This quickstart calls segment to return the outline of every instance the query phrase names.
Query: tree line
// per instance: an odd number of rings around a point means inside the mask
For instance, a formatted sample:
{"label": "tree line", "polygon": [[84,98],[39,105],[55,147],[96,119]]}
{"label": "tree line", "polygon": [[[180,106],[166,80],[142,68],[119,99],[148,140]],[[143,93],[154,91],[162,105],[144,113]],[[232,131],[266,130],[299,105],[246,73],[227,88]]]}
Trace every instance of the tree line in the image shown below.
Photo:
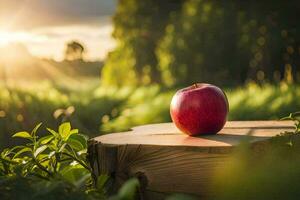
{"label": "tree line", "polygon": [[145,85],[153,83],[158,83],[168,87],[189,84],[196,82],[208,82],[221,85],[232,86],[244,83],[248,81],[267,82],[277,82],[284,80],[291,82],[300,80],[300,72],[299,68],[300,60],[300,26],[297,21],[300,5],[298,1],[292,0],[287,2],[282,0],[264,1],[257,2],[230,0],[226,1],[208,0],[167,0],[163,1],[155,0],[119,0],[113,20],[114,26],[113,36],[117,42],[117,46],[108,56],[102,74],[102,84],[117,85]]}

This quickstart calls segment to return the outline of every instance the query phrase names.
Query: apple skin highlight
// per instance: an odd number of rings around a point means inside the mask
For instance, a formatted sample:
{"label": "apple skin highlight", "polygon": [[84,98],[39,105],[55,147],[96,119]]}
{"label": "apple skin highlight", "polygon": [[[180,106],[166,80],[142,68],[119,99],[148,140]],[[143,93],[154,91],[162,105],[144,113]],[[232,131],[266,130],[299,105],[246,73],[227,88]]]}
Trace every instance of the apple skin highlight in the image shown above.
{"label": "apple skin highlight", "polygon": [[206,134],[215,134],[221,130],[224,126],[227,119],[227,115],[229,111],[229,106],[227,98],[225,94],[221,89],[216,86],[210,84],[202,83],[198,83],[189,87],[178,90],[172,99],[170,107],[170,113],[172,120],[178,128],[183,132],[191,136],[201,135]]}

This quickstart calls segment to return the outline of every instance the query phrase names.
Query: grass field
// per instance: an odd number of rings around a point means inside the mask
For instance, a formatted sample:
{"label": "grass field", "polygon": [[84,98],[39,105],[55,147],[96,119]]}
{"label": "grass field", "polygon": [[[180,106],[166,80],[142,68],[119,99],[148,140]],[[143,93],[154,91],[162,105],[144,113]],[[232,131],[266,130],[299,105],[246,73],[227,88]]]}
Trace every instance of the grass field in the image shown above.
{"label": "grass field", "polygon": [[[135,88],[109,88],[99,87],[97,81],[89,81],[84,84],[72,84],[68,87],[57,83],[55,84],[48,82],[26,84],[16,86],[12,85],[8,87],[2,84],[0,87],[0,124],[1,146],[11,145],[10,136],[17,131],[24,130],[30,130],[37,122],[42,122],[49,127],[55,127],[63,121],[71,121],[74,126],[90,136],[109,132],[126,130],[133,126],[149,123],[170,122],[169,109],[169,104],[173,95],[176,90],[164,90],[158,86],[154,86]],[[229,120],[247,120],[270,119],[278,119],[300,109],[300,86],[282,83],[277,85],[271,85],[267,84],[260,86],[256,84],[250,84],[242,87],[231,89],[225,89],[230,105]]]}
{"label": "grass field", "polygon": [[[300,103],[298,100],[300,97],[300,87],[297,85],[290,85],[283,83],[276,85],[271,85],[267,84],[260,86],[256,84],[249,84],[242,87],[231,89],[225,89],[229,101],[230,109],[228,120],[256,120],[279,119],[290,113],[300,109]],[[117,131],[120,129],[126,129],[132,126],[139,124],[170,121],[169,110],[169,104],[173,95],[175,90],[162,92],[158,87],[151,87],[150,89],[142,88],[137,89],[122,106],[122,111],[119,116],[102,125],[101,128],[105,131]]]}

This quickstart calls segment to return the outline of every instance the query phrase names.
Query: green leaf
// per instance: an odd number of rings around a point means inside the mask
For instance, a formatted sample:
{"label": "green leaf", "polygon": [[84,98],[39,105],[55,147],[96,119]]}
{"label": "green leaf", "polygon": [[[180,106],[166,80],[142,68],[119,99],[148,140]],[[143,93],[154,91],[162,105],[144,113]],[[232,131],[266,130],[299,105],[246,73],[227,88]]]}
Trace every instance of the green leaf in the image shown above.
{"label": "green leaf", "polygon": [[67,143],[71,145],[71,147],[78,151],[83,150],[81,149],[86,149],[87,147],[87,140],[86,136],[85,136],[81,134],[73,134],[75,135],[71,135],[67,141]]}
{"label": "green leaf", "polygon": [[55,153],[55,151],[52,151],[48,153],[48,158],[50,158],[54,156],[55,156],[56,151]]}
{"label": "green leaf", "polygon": [[70,132],[71,136],[73,134],[77,134],[79,132],[78,129],[72,129]]}
{"label": "green leaf", "polygon": [[60,148],[58,151],[58,152],[62,152],[65,148],[67,144],[68,143],[64,143]]}
{"label": "green leaf", "polygon": [[292,120],[293,118],[292,119],[289,115],[288,117],[284,117],[280,119],[281,121],[288,120]]}
{"label": "green leaf", "polygon": [[69,165],[65,167],[60,171],[60,172],[63,177],[68,181],[72,183],[74,183],[78,181],[87,174],[89,174],[89,171],[82,167],[83,166],[78,165],[72,166],[73,165]]}
{"label": "green leaf", "polygon": [[64,140],[67,140],[70,135],[71,135],[71,124],[68,122],[66,122],[62,124],[59,126],[59,133]]}
{"label": "green leaf", "polygon": [[40,124],[37,124],[34,128],[31,133],[31,135],[35,136],[37,131],[40,127],[42,124],[43,123],[38,123]]}
{"label": "green leaf", "polygon": [[38,158],[39,156],[39,163],[46,167],[50,158],[49,159],[49,154],[48,153],[46,154],[41,154],[43,153],[39,154]]}
{"label": "green leaf", "polygon": [[[91,177],[90,173],[88,173],[84,175],[80,177],[81,178],[74,183],[74,184],[77,188],[81,187],[81,188],[85,186],[87,182],[90,178]],[[86,169],[85,170],[88,172]]]}
{"label": "green leaf", "polygon": [[49,136],[45,136],[39,139],[39,143],[42,144],[46,144],[52,141],[54,138],[52,135],[47,135]]}
{"label": "green leaf", "polygon": [[120,189],[118,193],[118,197],[123,200],[129,200],[134,199],[135,195],[137,191],[137,189],[139,186],[139,182],[137,178],[133,178],[131,179],[126,182],[125,183]]}
{"label": "green leaf", "polygon": [[48,132],[49,132],[54,136],[58,136],[58,133],[55,131],[49,128],[47,128]]}
{"label": "green leaf", "polygon": [[96,185],[97,189],[102,190],[104,187],[109,178],[110,177],[106,174],[101,174],[103,175],[98,176]]}
{"label": "green leaf", "polygon": [[1,153],[1,154],[0,158],[4,158],[9,156],[12,152],[11,149],[8,148],[4,149]]}
{"label": "green leaf", "polygon": [[26,147],[27,146],[19,145],[21,146],[16,146],[10,149],[4,150],[8,153],[9,151],[9,154],[16,151],[16,150],[21,149]]}
{"label": "green leaf", "polygon": [[28,152],[32,152],[32,149],[28,147],[25,147],[23,148],[16,153],[13,158],[13,159],[18,157],[24,153]]}
{"label": "green leaf", "polygon": [[84,149],[77,152],[78,155],[87,154],[87,149]]}
{"label": "green leaf", "polygon": [[70,137],[66,142],[68,143],[66,144],[69,144],[75,151],[79,151],[85,149],[84,146],[80,143],[81,142],[77,140]]}
{"label": "green leaf", "polygon": [[32,136],[27,132],[26,131],[22,131],[22,132],[15,133],[12,137],[17,137],[29,139],[32,139]]}
{"label": "green leaf", "polygon": [[39,149],[38,147],[34,153],[34,157],[36,157],[46,149],[48,148],[47,145],[43,145],[39,147]]}

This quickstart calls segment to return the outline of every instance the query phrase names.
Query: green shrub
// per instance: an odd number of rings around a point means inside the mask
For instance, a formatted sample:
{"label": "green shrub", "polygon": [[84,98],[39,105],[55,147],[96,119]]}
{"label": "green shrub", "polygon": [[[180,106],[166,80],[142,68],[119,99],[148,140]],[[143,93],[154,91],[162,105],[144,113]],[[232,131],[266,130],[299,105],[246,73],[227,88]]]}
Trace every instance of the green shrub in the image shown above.
{"label": "green shrub", "polygon": [[0,183],[1,199],[24,199],[24,195],[29,199],[41,199],[39,198],[54,199],[58,194],[60,199],[66,198],[69,199],[76,197],[76,199],[86,199],[87,195],[91,192],[97,191],[98,196],[104,196],[104,189],[100,190],[93,189],[91,176],[92,171],[86,159],[87,147],[87,136],[78,133],[78,129],[72,129],[71,124],[66,122],[60,125],[57,132],[47,127],[47,133],[42,136],[37,132],[42,124],[38,124],[31,132],[22,131],[15,134],[12,137],[24,139],[26,142],[21,145],[6,149],[1,152],[0,159],[0,175],[1,181]]}
{"label": "green shrub", "polygon": [[[5,200],[12,199],[16,200],[31,199],[65,199],[94,200],[107,199],[106,188],[106,183],[110,177],[104,174],[97,177],[97,183],[91,178],[95,176],[87,161],[87,136],[80,134],[78,129],[71,129],[71,123],[67,122],[60,125],[57,132],[47,127],[47,132],[45,136],[41,136],[38,132],[42,124],[38,124],[31,132],[22,131],[13,135],[14,138],[20,138],[28,142],[21,145],[5,149],[0,153],[0,199]],[[118,194],[110,198],[117,200],[130,200],[134,199],[139,183],[137,179],[133,178],[126,182],[120,190]]]}

